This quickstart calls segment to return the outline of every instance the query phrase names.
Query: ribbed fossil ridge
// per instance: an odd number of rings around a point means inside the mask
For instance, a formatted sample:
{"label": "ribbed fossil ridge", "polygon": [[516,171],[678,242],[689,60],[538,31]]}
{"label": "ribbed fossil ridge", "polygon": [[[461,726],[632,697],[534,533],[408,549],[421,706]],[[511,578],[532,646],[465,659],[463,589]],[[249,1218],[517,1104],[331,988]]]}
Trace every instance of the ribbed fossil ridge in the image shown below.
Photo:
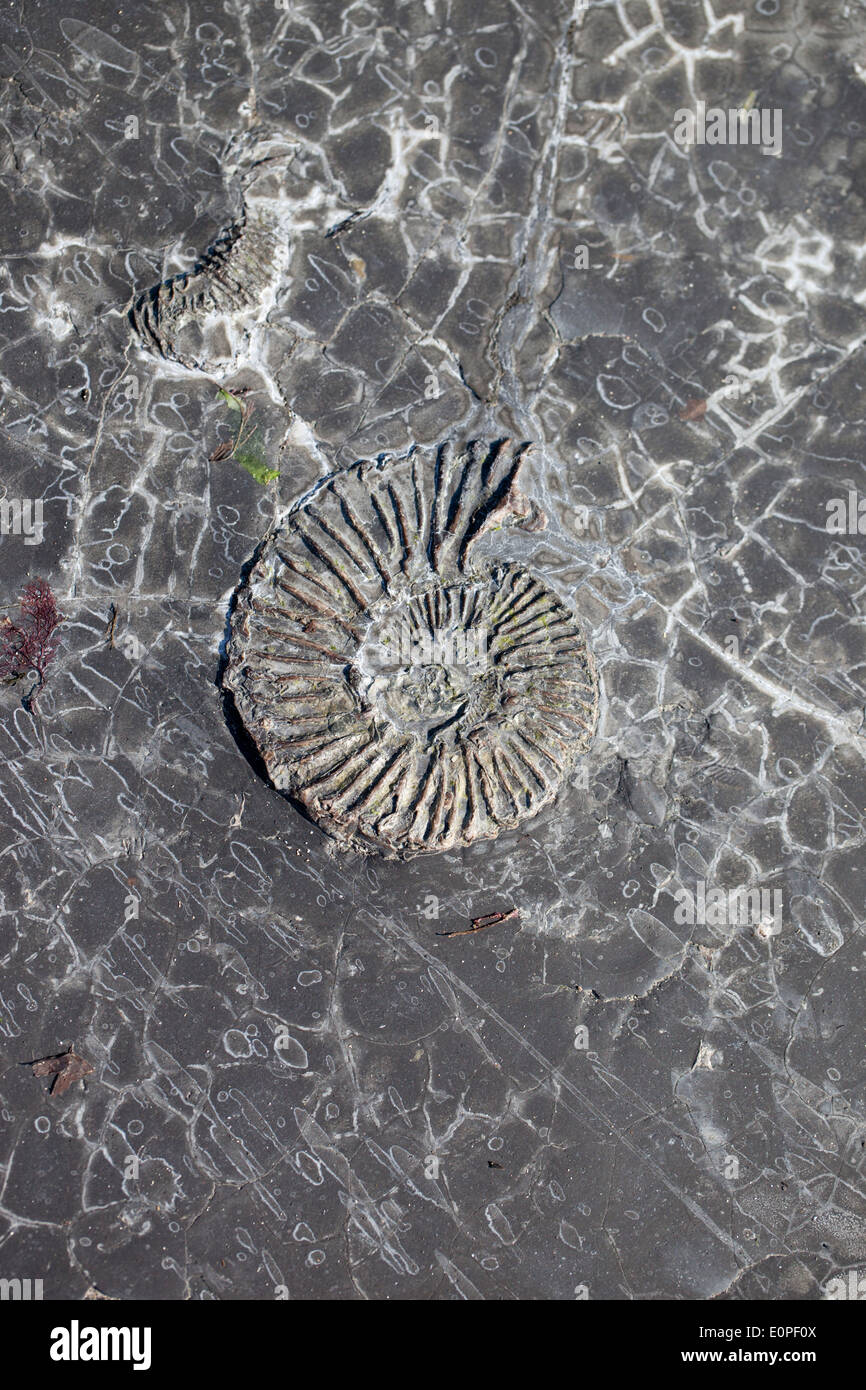
{"label": "ribbed fossil ridge", "polygon": [[275,786],[300,801],[314,819],[346,845],[403,857],[470,844],[518,824],[551,801],[564,774],[588,745],[597,719],[597,683],[592,659],[573,614],[541,581],[517,563],[470,563],[472,547],[484,533],[510,523],[536,529],[546,520],[516,486],[529,446],[501,442],[412,450],[405,458],[361,462],[331,479],[292,512],[265,544],[236,602],[223,680]]}
{"label": "ribbed fossil ridge", "polygon": [[143,343],[164,357],[171,358],[197,370],[209,370],[212,352],[203,336],[216,315],[229,322],[242,320],[245,328],[266,313],[285,267],[286,254],[276,228],[265,220],[246,217],[223,233],[190,272],[176,275],[138,296],[131,311],[132,323]]}

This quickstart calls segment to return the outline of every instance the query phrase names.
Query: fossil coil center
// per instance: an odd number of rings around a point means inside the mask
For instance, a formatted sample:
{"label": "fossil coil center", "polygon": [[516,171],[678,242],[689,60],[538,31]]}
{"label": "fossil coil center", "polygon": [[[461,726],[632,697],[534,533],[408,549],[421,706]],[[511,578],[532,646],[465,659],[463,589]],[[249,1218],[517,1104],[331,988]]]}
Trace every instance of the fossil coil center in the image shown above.
{"label": "fossil coil center", "polygon": [[453,743],[459,732],[488,713],[496,699],[498,683],[491,666],[485,585],[459,584],[430,590],[395,606],[371,625],[355,657],[359,695],[403,733]]}

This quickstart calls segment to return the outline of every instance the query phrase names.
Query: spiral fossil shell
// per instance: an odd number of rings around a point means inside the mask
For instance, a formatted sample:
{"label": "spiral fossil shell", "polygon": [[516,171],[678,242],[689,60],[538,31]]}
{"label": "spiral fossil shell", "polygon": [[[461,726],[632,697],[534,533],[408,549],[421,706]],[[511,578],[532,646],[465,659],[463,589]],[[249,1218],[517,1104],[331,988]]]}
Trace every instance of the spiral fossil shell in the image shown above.
{"label": "spiral fossil shell", "polygon": [[464,846],[515,826],[547,804],[591,737],[596,720],[597,688],[594,665],[576,620],[565,604],[535,576],[516,563],[470,560],[480,535],[511,523],[534,528],[546,520],[516,486],[528,446],[499,442],[412,450],[406,457],[362,462],[331,478],[295,508],[264,545],[236,601],[223,681],[275,787],[301,802],[309,814],[344,845],[402,857]]}
{"label": "spiral fossil shell", "polygon": [[142,343],[165,358],[171,358],[196,371],[210,371],[232,355],[232,338],[247,331],[251,324],[262,319],[270,309],[287,261],[287,250],[273,225],[263,218],[245,217],[230,226],[209,248],[191,271],[174,276],[137,297],[131,311],[131,321]]}

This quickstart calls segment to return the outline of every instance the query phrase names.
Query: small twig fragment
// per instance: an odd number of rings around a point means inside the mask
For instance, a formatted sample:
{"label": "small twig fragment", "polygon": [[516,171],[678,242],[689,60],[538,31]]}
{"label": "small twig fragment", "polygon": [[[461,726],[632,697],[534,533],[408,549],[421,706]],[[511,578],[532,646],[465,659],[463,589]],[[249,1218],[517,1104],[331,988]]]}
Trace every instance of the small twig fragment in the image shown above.
{"label": "small twig fragment", "polygon": [[469,935],[513,919],[519,916],[519,909],[513,908],[506,913],[496,912],[473,919],[469,928],[453,931],[436,933],[441,937],[448,938]]}

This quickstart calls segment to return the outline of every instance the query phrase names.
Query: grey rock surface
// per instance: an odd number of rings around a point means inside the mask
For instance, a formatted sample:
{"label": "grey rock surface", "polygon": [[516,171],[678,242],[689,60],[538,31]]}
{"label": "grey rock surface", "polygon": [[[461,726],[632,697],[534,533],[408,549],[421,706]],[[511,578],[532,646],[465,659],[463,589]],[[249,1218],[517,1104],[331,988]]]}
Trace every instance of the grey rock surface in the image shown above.
{"label": "grey rock surface", "polygon": [[[0,601],[11,614],[26,580],[47,577],[67,619],[35,718],[14,686],[0,690],[0,1277],[43,1278],[46,1298],[275,1299],[818,1299],[838,1274],[866,1267],[863,1004],[864,830],[864,447],[866,76],[861,3],[379,0],[366,5],[28,0],[2,14],[0,371],[3,498],[42,502],[42,542],[2,511]],[[342,851],[270,785],[226,716],[219,683],[232,595],[270,527],[335,469],[450,437],[535,441],[525,489],[549,517],[545,532],[508,532],[508,559],[538,575],[577,616],[599,667],[599,731],[554,803],[498,839],[402,863]],[[144,345],[129,315],[141,295],[200,266],[205,252],[250,216],[274,237],[274,259],[244,302],[213,300],[199,341],[177,361]],[[676,112],[697,104],[782,112],[782,148],[677,143]],[[73,1045],[95,1071],[54,1097],[25,1064]],[[456,938],[473,918],[515,908],[520,917]],[[247,467],[236,439],[239,400],[251,407]],[[478,545],[491,564],[502,558],[495,535]]]}

